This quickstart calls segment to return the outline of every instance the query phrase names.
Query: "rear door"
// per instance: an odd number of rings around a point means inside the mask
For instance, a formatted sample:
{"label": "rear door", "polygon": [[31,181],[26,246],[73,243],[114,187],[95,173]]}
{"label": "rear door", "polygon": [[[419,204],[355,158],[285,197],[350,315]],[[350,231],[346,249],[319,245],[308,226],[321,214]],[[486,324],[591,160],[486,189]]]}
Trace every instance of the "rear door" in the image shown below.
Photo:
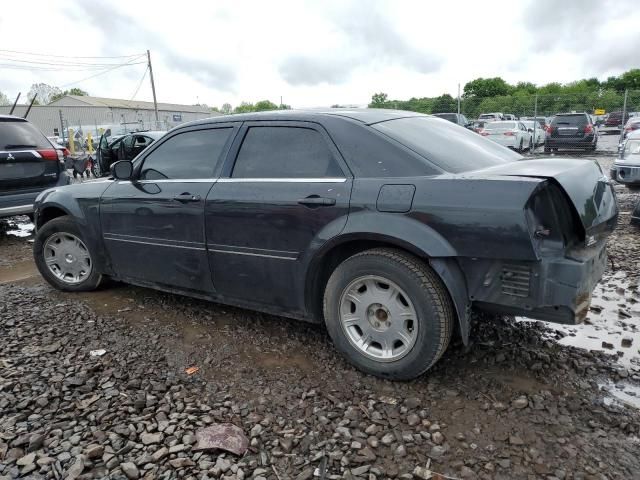
{"label": "rear door", "polygon": [[0,192],[7,193],[17,190],[31,190],[42,189],[56,184],[62,172],[59,156],[49,140],[32,124],[22,119],[14,119],[0,118]]}
{"label": "rear door", "polygon": [[216,292],[223,296],[239,299],[255,304],[272,306],[287,311],[304,312],[305,266],[312,252],[343,229],[347,219],[352,181],[351,176],[334,144],[321,126],[308,122],[247,122],[238,136],[222,175],[207,197],[205,223],[209,256]]}

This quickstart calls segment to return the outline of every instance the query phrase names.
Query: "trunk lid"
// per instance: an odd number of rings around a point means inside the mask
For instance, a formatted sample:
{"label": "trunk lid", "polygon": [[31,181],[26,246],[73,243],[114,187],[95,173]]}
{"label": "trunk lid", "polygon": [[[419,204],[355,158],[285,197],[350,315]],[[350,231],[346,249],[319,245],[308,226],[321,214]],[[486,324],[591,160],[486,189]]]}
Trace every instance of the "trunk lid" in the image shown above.
{"label": "trunk lid", "polygon": [[507,163],[471,173],[474,175],[490,175],[516,177],[529,177],[554,180],[564,191],[576,210],[587,235],[603,228],[603,224],[610,224],[614,227],[618,211],[614,190],[598,164],[594,161],[556,158],[551,159],[525,160]]}

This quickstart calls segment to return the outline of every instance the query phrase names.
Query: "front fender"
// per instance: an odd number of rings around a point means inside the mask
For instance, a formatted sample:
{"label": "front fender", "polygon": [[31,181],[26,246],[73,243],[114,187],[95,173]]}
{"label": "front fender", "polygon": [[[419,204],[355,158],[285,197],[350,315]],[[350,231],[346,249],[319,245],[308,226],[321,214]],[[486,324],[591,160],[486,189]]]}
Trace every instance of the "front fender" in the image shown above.
{"label": "front fender", "polygon": [[[100,181],[98,182],[90,182],[51,189],[44,192],[37,198],[34,207],[34,218],[37,228],[41,228],[48,218],[59,216],[60,211],[69,216],[81,227],[85,243],[91,252],[95,267],[101,272],[107,274],[111,272],[102,237],[102,232],[100,220],[100,199],[104,191],[111,185],[111,181]],[[57,211],[57,215],[50,215],[46,212],[50,209]]]}

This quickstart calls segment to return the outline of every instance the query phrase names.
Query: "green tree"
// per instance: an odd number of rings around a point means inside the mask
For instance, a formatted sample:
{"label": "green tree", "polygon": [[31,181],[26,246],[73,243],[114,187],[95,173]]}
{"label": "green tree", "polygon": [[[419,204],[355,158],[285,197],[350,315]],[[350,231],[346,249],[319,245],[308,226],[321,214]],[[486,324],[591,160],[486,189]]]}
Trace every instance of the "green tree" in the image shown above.
{"label": "green tree", "polygon": [[231,104],[229,103],[224,103],[221,107],[220,112],[226,115],[232,113],[232,111],[233,109]]}
{"label": "green tree", "polygon": [[620,79],[624,89],[635,90],[640,89],[640,69],[631,69],[621,75]]}
{"label": "green tree", "polygon": [[373,95],[372,96],[372,100],[370,104],[369,105],[370,108],[384,108],[386,103],[387,103],[388,95],[385,93],[380,92],[382,93],[377,93]]}
{"label": "green tree", "polygon": [[236,107],[233,111],[235,113],[247,113],[255,111],[255,106],[251,103],[245,102],[241,102],[241,104]]}
{"label": "green tree", "polygon": [[482,97],[480,98],[511,94],[513,87],[500,77],[495,77],[493,78],[478,78],[467,83],[465,85],[463,89],[465,97]]}
{"label": "green tree", "polygon": [[457,111],[457,104],[456,100],[450,94],[444,94],[435,98],[432,105],[431,109],[431,113],[448,113]]}
{"label": "green tree", "polygon": [[[53,102],[63,97],[68,95],[83,96],[88,96],[89,94],[85,91],[79,88],[74,87],[74,88],[67,90],[59,91],[51,96],[49,103]],[[56,88],[58,87],[53,87]]]}
{"label": "green tree", "polygon": [[258,101],[254,106],[254,111],[267,111],[276,110],[278,109],[278,105],[268,100],[261,100],[263,101]]}
{"label": "green tree", "polygon": [[537,86],[530,82],[524,82],[520,81],[522,82],[518,82],[514,88],[513,94],[517,95],[520,94],[520,95],[527,94],[525,95],[535,94],[537,91]]}
{"label": "green tree", "polygon": [[0,106],[4,106],[12,104],[11,103],[7,95],[0,91]]}

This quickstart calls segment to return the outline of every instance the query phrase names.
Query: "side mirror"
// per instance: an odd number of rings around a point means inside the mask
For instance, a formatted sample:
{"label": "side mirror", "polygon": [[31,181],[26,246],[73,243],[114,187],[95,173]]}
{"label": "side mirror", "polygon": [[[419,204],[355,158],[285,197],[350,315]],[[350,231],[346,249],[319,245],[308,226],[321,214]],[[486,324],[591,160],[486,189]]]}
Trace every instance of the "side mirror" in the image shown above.
{"label": "side mirror", "polygon": [[531,127],[530,129],[529,127],[528,132],[533,133],[533,129]]}
{"label": "side mirror", "polygon": [[110,170],[111,175],[116,179],[121,180],[130,180],[133,174],[133,166],[131,161],[126,160],[122,160],[116,162],[111,165]]}

